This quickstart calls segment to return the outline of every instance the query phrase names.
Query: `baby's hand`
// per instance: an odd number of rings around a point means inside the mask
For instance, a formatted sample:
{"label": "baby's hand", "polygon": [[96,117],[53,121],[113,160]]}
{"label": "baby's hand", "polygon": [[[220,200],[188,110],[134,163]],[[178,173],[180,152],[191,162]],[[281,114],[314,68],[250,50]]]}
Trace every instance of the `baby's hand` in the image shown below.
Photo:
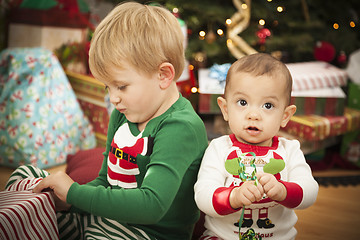
{"label": "baby's hand", "polygon": [[275,201],[284,201],[287,195],[287,191],[284,185],[276,179],[274,175],[267,173],[257,173],[256,175],[258,179],[259,184],[263,187],[265,194],[271,199]]}
{"label": "baby's hand", "polygon": [[252,203],[256,201],[260,201],[264,193],[263,187],[259,184],[256,186],[254,181],[246,181],[239,187],[234,188],[230,194],[229,200],[230,202],[231,207],[235,209],[245,206],[251,205]]}

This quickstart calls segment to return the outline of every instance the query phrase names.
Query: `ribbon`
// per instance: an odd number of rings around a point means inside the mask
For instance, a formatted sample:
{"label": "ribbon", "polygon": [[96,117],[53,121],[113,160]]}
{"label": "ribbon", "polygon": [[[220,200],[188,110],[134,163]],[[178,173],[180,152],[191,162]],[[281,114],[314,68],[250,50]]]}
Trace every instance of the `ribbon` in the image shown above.
{"label": "ribbon", "polygon": [[[225,161],[225,167],[228,172],[233,175],[238,175],[239,177],[243,182],[248,181],[254,181],[256,186],[258,185],[258,180],[256,176],[257,171],[255,163],[256,157],[255,153],[251,152],[247,153],[243,153],[240,157]],[[241,215],[239,221],[239,240],[261,240],[262,238],[259,233],[255,233],[254,229],[251,228],[247,230],[244,234],[241,234],[241,227],[243,220],[245,208],[245,206],[243,206]],[[253,156],[253,157],[250,161],[250,167],[254,168],[252,169],[254,170],[250,173],[246,173],[246,168],[244,164],[242,162],[242,157],[244,157],[249,154]]]}
{"label": "ribbon", "polygon": [[218,65],[220,64],[214,64],[210,69],[209,77],[215,79],[220,80],[218,81],[222,82],[226,80],[227,73],[231,65],[230,63],[225,63],[225,64]]}

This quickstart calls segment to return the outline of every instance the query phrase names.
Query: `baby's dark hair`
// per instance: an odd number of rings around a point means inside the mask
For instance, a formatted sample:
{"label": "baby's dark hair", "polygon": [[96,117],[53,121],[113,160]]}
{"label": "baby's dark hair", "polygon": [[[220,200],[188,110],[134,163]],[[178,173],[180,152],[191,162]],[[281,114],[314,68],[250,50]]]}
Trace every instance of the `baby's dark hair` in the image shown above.
{"label": "baby's dark hair", "polygon": [[283,78],[286,83],[286,94],[288,94],[288,98],[289,100],[288,104],[290,104],[291,100],[292,82],[292,78],[290,73],[286,65],[277,59],[268,54],[264,53],[256,53],[249,55],[245,56],[239,59],[233,63],[229,70],[226,79],[225,96],[226,98],[226,94],[228,87],[229,89],[232,74],[238,73],[239,72],[243,72],[251,74],[257,76],[267,75],[270,77]]}

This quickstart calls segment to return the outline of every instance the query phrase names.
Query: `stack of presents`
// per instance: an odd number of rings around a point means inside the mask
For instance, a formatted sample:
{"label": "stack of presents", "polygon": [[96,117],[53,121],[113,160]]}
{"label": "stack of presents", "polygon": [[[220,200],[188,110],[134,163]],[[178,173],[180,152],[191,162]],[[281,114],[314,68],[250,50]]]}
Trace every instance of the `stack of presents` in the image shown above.
{"label": "stack of presents", "polygon": [[[85,42],[89,25],[86,7],[77,6],[74,0],[60,1],[69,5],[72,13],[60,10],[56,1],[46,1],[24,0],[22,7],[11,13],[9,19],[8,48],[0,53],[0,166],[15,168],[20,165],[31,164],[43,169],[66,163],[67,156],[83,150],[105,145],[110,111],[112,110],[103,85],[91,76],[64,70],[54,53],[64,42]],[[360,166],[360,51],[356,51],[350,58],[346,71],[324,62],[313,62],[288,64],[294,80],[292,98],[293,103],[297,105],[297,113],[292,118],[286,128],[281,129],[279,134],[299,140],[305,153],[310,153],[334,144],[341,144],[341,153],[344,158]],[[222,117],[215,98],[223,94],[224,86],[223,80],[212,77],[210,69],[199,69],[199,94],[195,104],[198,112],[203,115],[210,114]],[[31,218],[36,219],[40,208],[27,204],[31,196],[26,195],[26,203],[20,202],[23,192],[18,195],[0,192],[0,212],[11,211],[1,216],[10,216],[20,204],[33,213]],[[178,84],[180,91],[185,97],[192,98],[196,95],[191,93],[190,88],[196,84],[193,72],[186,69]],[[26,226],[34,226],[29,219],[17,218],[13,220],[18,228],[24,228],[24,239],[30,231]],[[38,200],[53,206],[52,196],[44,194],[42,200],[33,195],[33,202]],[[46,208],[42,205],[38,205],[44,211],[53,213],[51,218],[43,220],[51,223],[55,218],[54,209]],[[7,225],[9,231],[2,231],[6,228],[1,228],[0,235],[8,239],[13,225]],[[37,237],[41,239],[54,239],[58,238],[56,228],[52,237]],[[226,134],[222,127],[214,127],[221,134]],[[9,201],[8,195],[18,197]],[[81,73],[86,66],[80,66]],[[58,19],[62,19],[60,26]],[[27,190],[26,194],[33,194]],[[5,222],[4,217],[0,221]]]}
{"label": "stack of presents", "polygon": [[[293,87],[292,100],[297,106],[297,112],[286,127],[278,134],[300,140],[305,154],[342,142],[343,146],[341,150],[342,155],[354,162],[359,162],[360,154],[359,140],[360,112],[360,82],[358,70],[359,62],[359,50],[350,56],[347,70],[340,69],[326,62],[316,62],[294,63],[287,65],[293,77]],[[79,1],[70,0],[62,1],[63,10],[55,3],[58,1],[41,1],[27,0],[10,14],[8,40],[9,48],[41,47],[53,52],[65,43],[88,41],[87,32],[90,27],[88,9],[86,5],[78,5]],[[81,66],[77,68],[66,68],[65,74],[67,79],[58,89],[68,89],[70,85],[82,110],[79,116],[87,116],[82,121],[84,128],[83,136],[78,136],[79,140],[92,133],[96,140],[95,146],[104,146],[106,141],[107,125],[111,108],[103,85],[82,70],[87,66]],[[2,60],[2,65],[10,62],[14,76],[3,76],[0,83],[1,97],[6,101],[5,91],[14,90],[17,85],[32,84],[44,78],[43,74],[50,74],[50,79],[65,78],[59,69],[49,72],[49,64],[58,69],[58,64],[54,62],[54,56],[45,51],[39,49],[34,52],[6,52]],[[213,72],[214,65],[211,69],[200,69],[198,77],[199,89],[199,95],[191,94],[191,87],[195,85],[195,79],[192,70],[185,70],[178,84],[181,93],[192,101],[197,111],[202,115],[212,114],[218,116],[216,119],[221,119],[220,112],[216,101],[217,97],[223,94],[224,86],[224,74],[214,77]],[[21,125],[7,125],[9,121],[0,121],[0,129],[9,135],[6,139],[2,137],[1,141],[13,142],[14,136],[19,130],[29,132],[28,137],[34,139],[32,134]],[[63,163],[67,153],[72,153],[81,148],[89,148],[95,145],[91,140],[81,144],[68,144],[59,161],[52,160],[55,165]],[[44,72],[37,70],[36,75],[32,76],[27,72],[28,79],[21,83],[16,71],[20,68],[32,70],[37,63],[48,69]],[[21,139],[16,142],[17,149],[5,148],[6,154],[19,152],[26,142]],[[25,93],[30,96],[25,90],[21,90],[13,93],[11,104],[17,96],[24,100]],[[226,134],[227,129],[220,124],[213,129],[221,134]],[[18,116],[16,110],[4,116],[9,120]],[[8,161],[11,166],[16,166],[16,159],[5,160],[0,158],[0,163]],[[24,114],[23,118],[27,119],[37,114],[26,113],[20,108],[20,113]],[[6,81],[14,80],[12,89],[5,87]],[[44,161],[39,165],[51,166],[51,161]],[[32,162],[39,162],[41,156],[33,157]],[[1,101],[0,110],[6,108],[5,101]],[[35,143],[38,149],[43,144],[40,140]],[[21,103],[30,110],[35,106]],[[64,126],[58,123],[53,128],[57,129]],[[62,134],[58,139],[66,139],[67,135]],[[46,105],[36,97],[35,102]],[[64,21],[55,21],[60,15]],[[54,94],[59,93],[57,89],[53,89]],[[33,121],[29,126],[37,126]],[[49,84],[45,80],[40,84]],[[90,132],[87,121],[92,128]],[[66,11],[64,6],[72,11]],[[68,115],[64,121],[69,121]],[[32,91],[31,86],[28,91]]]}
{"label": "stack of presents", "polygon": [[[356,165],[360,165],[360,82],[358,68],[360,64],[360,50],[350,56],[349,63],[347,69],[341,69],[326,62],[319,61],[287,64],[293,78],[292,103],[297,106],[297,112],[290,120],[286,127],[280,130],[279,135],[293,139],[297,139],[301,142],[303,150],[305,154],[311,154],[337,144],[341,144],[341,154],[343,158],[350,161]],[[201,69],[199,72],[199,113],[204,114],[216,114],[214,130],[221,134],[227,133],[228,129],[219,124],[220,109],[218,108],[216,100],[218,96],[222,95],[224,90],[224,76],[213,73],[219,69],[214,70],[214,66],[209,69]]]}

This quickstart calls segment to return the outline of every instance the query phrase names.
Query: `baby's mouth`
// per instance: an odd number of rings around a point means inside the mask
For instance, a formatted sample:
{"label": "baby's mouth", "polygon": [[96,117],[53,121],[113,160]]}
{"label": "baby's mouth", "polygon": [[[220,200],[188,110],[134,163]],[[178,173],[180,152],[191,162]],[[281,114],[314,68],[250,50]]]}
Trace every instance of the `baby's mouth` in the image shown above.
{"label": "baby's mouth", "polygon": [[248,126],[250,127],[246,128],[247,133],[252,136],[256,136],[261,133],[260,129],[257,129],[259,128],[253,126]]}
{"label": "baby's mouth", "polygon": [[251,126],[247,128],[247,130],[252,131],[258,131],[260,130],[256,127]]}

